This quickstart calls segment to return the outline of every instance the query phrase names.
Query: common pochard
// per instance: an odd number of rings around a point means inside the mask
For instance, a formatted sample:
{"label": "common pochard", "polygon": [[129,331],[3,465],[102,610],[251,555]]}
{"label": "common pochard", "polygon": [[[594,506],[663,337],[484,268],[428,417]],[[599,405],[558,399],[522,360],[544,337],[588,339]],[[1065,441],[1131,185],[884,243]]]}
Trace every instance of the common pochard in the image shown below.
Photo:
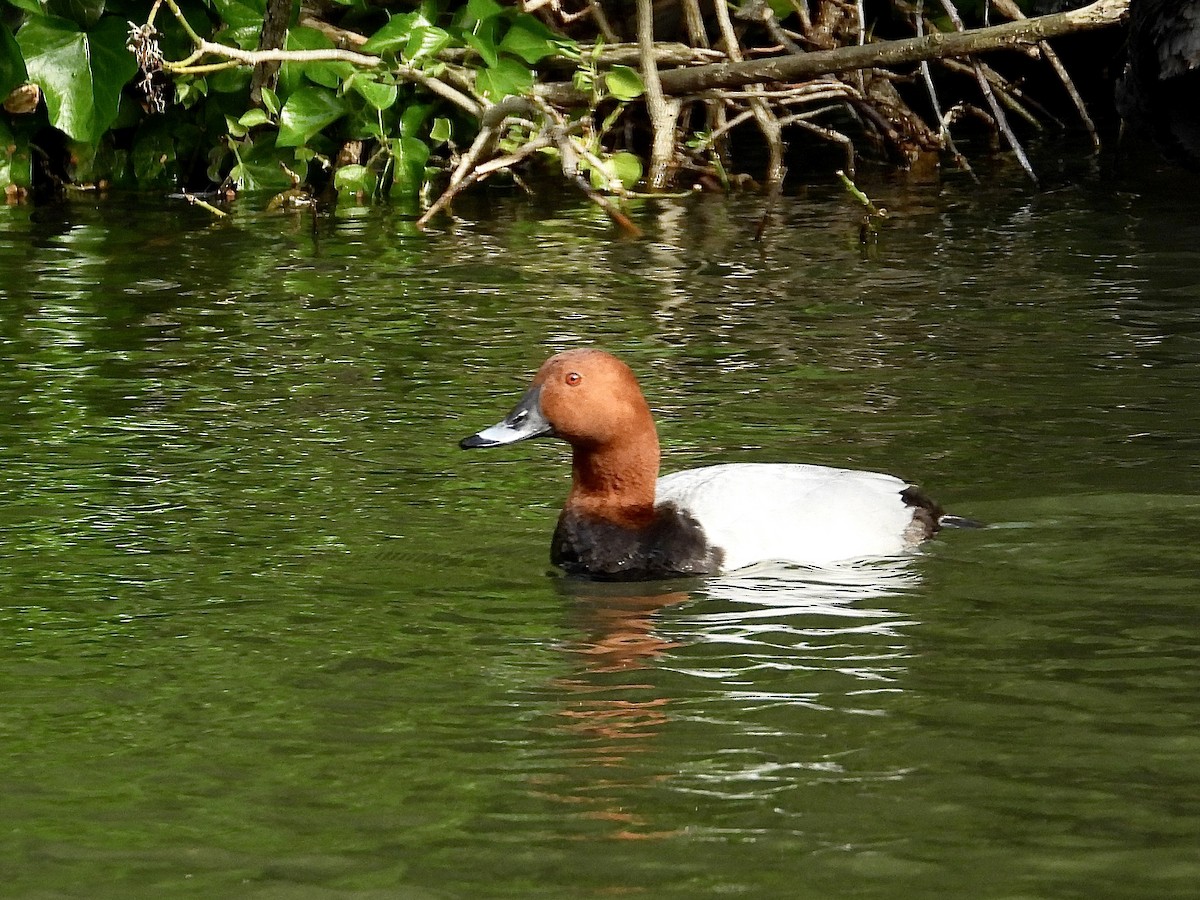
{"label": "common pochard", "polygon": [[572,445],[574,478],[552,540],[551,561],[568,573],[606,580],[640,580],[716,574],[767,561],[819,565],[903,554],[933,535],[947,519],[939,506],[917,489],[890,475],[805,464],[737,463],[707,466],[658,477],[660,452],[654,419],[632,370],[615,356],[597,349],[574,349],[554,355],[543,364],[515,408],[500,422],[460,441],[462,449],[493,447],[538,437],[557,437]]}

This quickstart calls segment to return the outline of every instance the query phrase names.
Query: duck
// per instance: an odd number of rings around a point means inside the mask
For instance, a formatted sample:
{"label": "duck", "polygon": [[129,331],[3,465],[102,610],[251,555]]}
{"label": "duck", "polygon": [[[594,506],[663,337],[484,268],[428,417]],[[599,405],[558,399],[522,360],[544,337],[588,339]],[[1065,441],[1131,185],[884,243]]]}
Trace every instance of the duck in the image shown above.
{"label": "duck", "polygon": [[493,448],[536,438],[559,438],[572,450],[572,482],[551,541],[551,562],[569,575],[604,581],[637,581],[719,575],[767,562],[816,567],[909,554],[946,524],[965,524],[969,521],[946,515],[939,505],[916,487],[892,475],[802,463],[731,462],[690,469],[659,477],[660,447],[654,417],[631,367],[602,349],[587,347],[558,352],[544,362],[513,409],[499,422],[460,440],[461,449]]}

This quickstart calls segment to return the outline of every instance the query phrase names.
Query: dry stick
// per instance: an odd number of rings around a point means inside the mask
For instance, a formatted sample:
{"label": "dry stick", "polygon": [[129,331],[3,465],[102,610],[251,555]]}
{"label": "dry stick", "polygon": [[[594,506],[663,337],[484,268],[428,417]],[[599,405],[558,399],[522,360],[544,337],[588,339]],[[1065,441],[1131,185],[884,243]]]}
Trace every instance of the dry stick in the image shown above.
{"label": "dry stick", "polygon": [[[857,45],[861,46],[865,45],[865,12],[863,0],[856,0],[855,9],[857,24]],[[855,72],[856,78],[857,86],[861,92],[865,92],[866,88],[863,70],[860,69]]]}
{"label": "dry stick", "polygon": [[606,41],[616,42],[619,38],[612,26],[603,10],[599,0],[588,0],[588,8],[597,25],[600,32]]}
{"label": "dry stick", "polygon": [[533,106],[528,99],[520,97],[508,97],[484,111],[480,118],[480,129],[475,139],[451,175],[447,188],[417,221],[417,227],[421,228],[467,186],[479,179],[470,177],[481,170],[480,159],[494,148],[500,132],[514,117],[532,113]]}
{"label": "dry stick", "polygon": [[855,153],[853,142],[850,137],[836,130],[810,122],[806,117],[812,114],[808,112],[787,116],[781,119],[781,125],[788,126],[795,126],[809,131],[818,137],[839,145],[846,154],[846,170],[852,177],[855,173],[854,158]]}
{"label": "dry stick", "polygon": [[637,30],[642,78],[645,89],[647,111],[650,117],[653,132],[648,183],[651,192],[664,189],[670,180],[675,148],[675,130],[681,106],[680,100],[667,99],[662,88],[658,67],[653,54],[654,46],[654,32],[652,0],[636,0]]}
{"label": "dry stick", "polygon": [[[748,104],[767,143],[768,152],[767,185],[773,192],[776,185],[781,183],[786,173],[783,161],[783,150],[782,131],[777,118],[764,99],[758,97],[748,100]],[[714,6],[726,51],[730,59],[736,63],[742,61],[741,49],[734,31],[727,3],[717,2]],[[762,85],[752,85],[752,90],[761,89]]]}
{"label": "dry stick", "polygon": [[758,23],[763,26],[774,40],[790,53],[803,53],[803,50],[782,27],[774,12],[765,0],[747,0],[736,13],[737,18],[745,21]]}
{"label": "dry stick", "polygon": [[711,49],[704,23],[703,17],[698,0],[682,0],[685,22],[689,39],[694,47],[706,50]]}
{"label": "dry stick", "polygon": [[[970,62],[977,83],[1000,129],[1023,169],[1034,184],[1038,185],[1038,180],[1033,168],[990,85],[980,62],[972,57]],[[940,0],[942,6],[954,25],[957,32],[965,32],[965,27],[952,0]]]}
{"label": "dry stick", "polygon": [[[1055,50],[1046,42],[1042,42],[1037,45],[1047,61],[1055,71],[1072,101],[1083,124],[1091,139],[1095,154],[1101,151],[1101,144],[1097,129],[1087,110],[1085,105],[1066,69]],[[998,11],[1012,20],[1022,20],[1027,17],[1012,0],[992,0]]]}
{"label": "dry stick", "polygon": [[[666,94],[677,96],[712,88],[731,88],[756,83],[776,81],[791,82],[863,68],[886,67],[929,59],[966,56],[976,53],[1033,44],[1060,35],[1118,25],[1127,13],[1129,0],[1096,0],[1092,5],[1075,10],[962,32],[929,34],[921,37],[736,63],[728,62],[662,72],[659,79]],[[560,97],[558,86],[547,85],[545,93]]]}
{"label": "dry stick", "polygon": [[[1029,97],[1018,87],[1014,85],[985,63],[979,63],[981,71],[1005,107],[1015,113],[1036,130],[1040,131],[1044,129],[1042,121],[1038,118],[1038,114],[1057,125],[1062,126],[1062,122],[1035,100]],[[940,60],[938,64],[950,71],[974,77],[975,71],[971,65],[954,60]]]}
{"label": "dry stick", "polygon": [[807,0],[789,0],[790,4],[795,12],[801,24],[802,31],[806,32],[811,29],[812,24],[807,5]]}
{"label": "dry stick", "polygon": [[[725,142],[719,142],[715,136],[728,131],[728,118],[725,104],[721,102],[712,102],[707,98],[703,100],[707,130],[709,137],[706,142],[707,147],[711,152],[713,161],[709,167],[728,190],[726,171],[727,149]],[[711,47],[698,0],[682,0],[689,39],[694,47],[712,53]],[[705,146],[696,147],[697,154],[704,152]],[[717,54],[721,58],[725,58],[723,54]]]}
{"label": "dry stick", "polygon": [[[786,174],[783,158],[782,128],[776,115],[767,102],[759,95],[748,100],[749,107],[767,143],[768,151],[767,184],[767,195],[763,212],[753,238],[754,242],[762,242],[781,193],[783,180]],[[734,63],[742,60],[741,49],[734,31],[727,3],[717,1],[715,8],[726,51]],[[762,84],[751,85],[751,91],[761,90]]]}
{"label": "dry stick", "polygon": [[[956,165],[978,184],[979,179],[965,157],[957,148],[945,120],[935,88],[928,60],[921,60],[920,68],[930,101],[939,125],[940,135],[944,145]],[[914,18],[917,36],[921,38],[924,34],[923,0],[918,0]]]}
{"label": "dry stick", "polygon": [[476,167],[462,177],[455,192],[446,191],[438,199],[416,222],[417,227],[423,229],[432,217],[447,205],[455,195],[473,184],[483,180],[493,173],[516,165],[539,150],[552,146],[554,142],[548,135],[541,135],[525,143],[513,153],[493,159]]}
{"label": "dry stick", "polygon": [[201,207],[217,217],[222,218],[226,217],[228,214],[197,196],[188,192],[184,192],[182,196],[189,204]]}
{"label": "dry stick", "polygon": [[639,239],[643,236],[642,230],[615,204],[590,185],[587,178],[580,170],[578,159],[583,156],[595,171],[604,177],[613,193],[626,194],[624,187],[619,180],[609,176],[605,164],[580,141],[570,134],[572,125],[563,114],[543,103],[540,107],[545,115],[553,119],[555,123],[554,131],[564,176],[577,187],[609,216],[612,221],[631,237]]}

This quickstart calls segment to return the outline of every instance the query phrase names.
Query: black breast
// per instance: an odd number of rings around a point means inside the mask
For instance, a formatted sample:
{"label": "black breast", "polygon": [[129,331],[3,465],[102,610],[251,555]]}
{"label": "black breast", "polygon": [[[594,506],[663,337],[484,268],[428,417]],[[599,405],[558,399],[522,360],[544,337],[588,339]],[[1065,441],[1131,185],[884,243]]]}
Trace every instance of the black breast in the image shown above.
{"label": "black breast", "polygon": [[551,561],[569,574],[610,581],[634,581],[719,573],[724,553],[709,545],[699,524],[693,517],[671,504],[665,504],[656,508],[656,517],[650,526],[639,529],[628,528],[565,509],[560,516],[552,541]]}

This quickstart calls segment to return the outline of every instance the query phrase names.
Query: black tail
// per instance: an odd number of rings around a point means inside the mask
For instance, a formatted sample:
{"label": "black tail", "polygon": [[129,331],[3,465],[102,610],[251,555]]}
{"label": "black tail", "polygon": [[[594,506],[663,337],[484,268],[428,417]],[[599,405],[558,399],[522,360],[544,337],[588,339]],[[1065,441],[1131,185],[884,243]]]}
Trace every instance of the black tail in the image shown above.
{"label": "black tail", "polygon": [[938,519],[938,523],[940,527],[967,529],[976,529],[988,527],[986,523],[975,519],[947,514],[943,514]]}
{"label": "black tail", "polygon": [[942,527],[955,528],[985,528],[986,524],[977,520],[945,513],[939,504],[919,489],[911,486],[901,492],[902,499],[913,511],[914,520],[921,522],[925,527],[926,535],[930,536]]}

